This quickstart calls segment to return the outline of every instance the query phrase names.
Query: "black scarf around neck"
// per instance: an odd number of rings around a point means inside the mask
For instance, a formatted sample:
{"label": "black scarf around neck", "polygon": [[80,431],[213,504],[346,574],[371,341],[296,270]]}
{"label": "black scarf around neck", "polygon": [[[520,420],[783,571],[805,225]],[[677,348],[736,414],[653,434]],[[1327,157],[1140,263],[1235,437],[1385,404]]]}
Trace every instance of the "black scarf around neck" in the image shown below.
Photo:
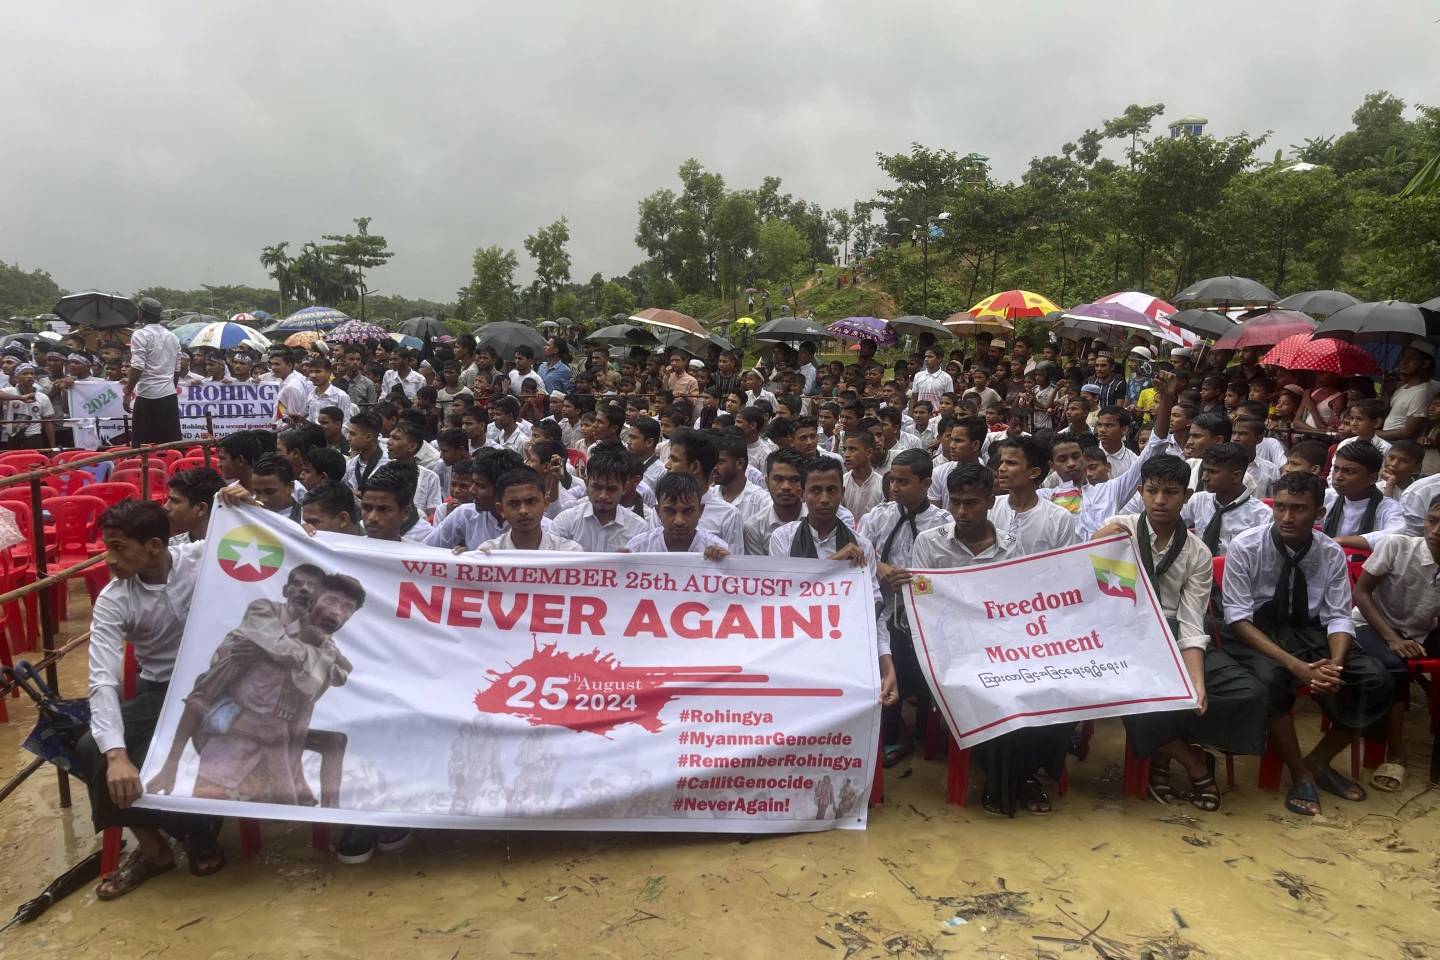
{"label": "black scarf around neck", "polygon": [[1228,504],[1221,504],[1217,498],[1214,502],[1214,512],[1206,526],[1202,535],[1202,540],[1212,555],[1217,553],[1224,517],[1228,513],[1241,506],[1249,500],[1249,493],[1242,493]]}
{"label": "black scarf around neck", "polygon": [[[1379,505],[1384,498],[1379,489],[1372,486],[1367,500],[1367,504],[1359,528],[1355,534],[1373,533]],[[1324,521],[1323,532],[1332,538],[1336,536],[1340,527],[1347,501],[1345,497],[1337,495],[1335,500]]]}
{"label": "black scarf around neck", "polygon": [[1159,589],[1159,579],[1173,566],[1183,549],[1187,533],[1182,526],[1177,526],[1172,535],[1159,564],[1155,563],[1151,542],[1151,533],[1146,515],[1142,513],[1139,518],[1137,528],[1138,549],[1142,563],[1153,584]]}
{"label": "black scarf around neck", "polygon": [[[819,559],[817,547],[812,529],[808,519],[801,519],[788,556],[795,558]],[[837,551],[856,541],[855,535],[844,523],[837,518],[835,532],[836,547]]]}

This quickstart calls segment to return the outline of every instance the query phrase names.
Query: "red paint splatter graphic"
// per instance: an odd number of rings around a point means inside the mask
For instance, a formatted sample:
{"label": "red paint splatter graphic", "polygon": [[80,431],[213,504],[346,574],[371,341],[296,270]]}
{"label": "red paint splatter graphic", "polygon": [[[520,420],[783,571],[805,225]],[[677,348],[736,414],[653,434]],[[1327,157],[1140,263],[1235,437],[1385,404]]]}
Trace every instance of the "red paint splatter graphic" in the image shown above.
{"label": "red paint splatter graphic", "polygon": [[473,702],[480,712],[520,716],[533,725],[553,725],[607,737],[620,724],[633,723],[654,734],[664,729],[659,712],[678,696],[770,697],[837,697],[843,693],[839,689],[765,688],[771,678],[761,674],[746,674],[741,666],[624,667],[610,654],[593,649],[587,653],[573,654],[557,650],[555,644],[536,644],[530,657],[503,672],[487,671],[489,686],[477,692]]}

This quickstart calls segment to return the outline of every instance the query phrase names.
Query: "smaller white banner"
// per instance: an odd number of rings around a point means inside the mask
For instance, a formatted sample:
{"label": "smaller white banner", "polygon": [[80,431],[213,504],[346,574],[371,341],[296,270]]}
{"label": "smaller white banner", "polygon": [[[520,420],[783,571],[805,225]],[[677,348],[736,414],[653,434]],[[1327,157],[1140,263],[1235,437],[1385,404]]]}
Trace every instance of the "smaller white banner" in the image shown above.
{"label": "smaller white banner", "polygon": [[919,663],[958,744],[964,749],[1022,727],[1182,709],[1196,705],[1194,690],[1156,596],[1129,537],[1119,536],[1011,560],[953,570],[917,570],[907,589],[907,604]]}
{"label": "smaller white banner", "polygon": [[212,418],[214,437],[223,437],[242,430],[269,429],[275,421],[276,398],[281,385],[277,382],[246,383],[205,383],[180,385],[178,398],[182,437],[188,440],[201,438],[207,434],[207,414]]}
{"label": "smaller white banner", "polygon": [[82,379],[74,382],[67,392],[71,418],[65,422],[73,430],[74,446],[79,449],[96,450],[103,444],[108,445],[118,436],[125,432],[125,410],[123,404],[122,383],[99,379]]}

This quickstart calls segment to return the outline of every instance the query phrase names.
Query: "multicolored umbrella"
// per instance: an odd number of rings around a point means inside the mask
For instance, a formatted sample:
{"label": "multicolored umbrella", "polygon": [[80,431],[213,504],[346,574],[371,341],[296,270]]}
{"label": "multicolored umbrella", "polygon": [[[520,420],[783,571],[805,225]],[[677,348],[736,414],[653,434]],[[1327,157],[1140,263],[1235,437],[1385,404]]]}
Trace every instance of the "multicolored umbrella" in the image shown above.
{"label": "multicolored umbrella", "polygon": [[648,308],[627,318],[633,322],[689,334],[703,339],[709,336],[709,332],[694,318],[677,311],[658,308]]}
{"label": "multicolored umbrella", "polygon": [[980,333],[997,334],[1007,334],[1014,331],[1014,325],[1010,321],[1000,317],[975,318],[964,310],[951,315],[942,322],[944,327],[957,336],[973,336]]}
{"label": "multicolored umbrella", "polygon": [[[1377,377],[1383,374],[1380,365],[1371,354],[1361,347],[1332,338],[1316,339],[1306,336],[1306,342],[1299,344],[1287,361],[1277,364],[1291,369],[1331,373],[1341,376],[1366,376]],[[1287,338],[1286,343],[1297,338]],[[1262,357],[1262,364],[1266,362]]]}
{"label": "multicolored umbrella", "polygon": [[1022,290],[1009,290],[991,295],[970,308],[967,312],[974,318],[998,317],[1012,321],[1024,317],[1041,317],[1059,310],[1059,307],[1040,294]]}
{"label": "multicolored umbrella", "polygon": [[190,339],[189,346],[193,349],[199,348],[230,349],[245,344],[251,345],[262,351],[268,350],[271,344],[267,338],[252,328],[239,324],[227,322],[215,322],[207,324]]}
{"label": "multicolored umbrella", "polygon": [[263,319],[255,314],[247,312],[240,312],[230,317],[228,322],[240,324],[257,329]]}
{"label": "multicolored umbrella", "polygon": [[266,334],[279,333],[290,333],[305,330],[330,330],[352,319],[340,311],[326,306],[310,306],[299,310],[261,332]]}
{"label": "multicolored umbrella", "polygon": [[1315,322],[1304,314],[1286,309],[1249,313],[1236,330],[1216,341],[1214,349],[1232,350],[1274,346],[1286,338],[1301,333],[1309,334],[1315,331]]}
{"label": "multicolored umbrella", "polygon": [[203,322],[190,322],[177,327],[172,331],[175,335],[182,346],[186,347],[190,346],[191,340],[202,330],[211,324]]}
{"label": "multicolored umbrella", "polygon": [[1158,332],[1150,318],[1142,313],[1118,303],[1103,303],[1097,302],[1081,305],[1063,312],[1062,316],[1069,319],[1089,321],[1098,324],[1124,328],[1137,334],[1148,336],[1157,336]]}
{"label": "multicolored umbrella", "polygon": [[375,324],[356,320],[350,320],[325,333],[324,340],[330,344],[337,344],[360,343],[369,341],[376,342],[387,338],[389,334],[384,328]]}
{"label": "multicolored umbrella", "polygon": [[863,317],[857,316],[843,319],[830,324],[825,328],[827,335],[855,341],[871,341],[882,347],[892,346],[899,341],[895,332],[885,320],[867,316]]}

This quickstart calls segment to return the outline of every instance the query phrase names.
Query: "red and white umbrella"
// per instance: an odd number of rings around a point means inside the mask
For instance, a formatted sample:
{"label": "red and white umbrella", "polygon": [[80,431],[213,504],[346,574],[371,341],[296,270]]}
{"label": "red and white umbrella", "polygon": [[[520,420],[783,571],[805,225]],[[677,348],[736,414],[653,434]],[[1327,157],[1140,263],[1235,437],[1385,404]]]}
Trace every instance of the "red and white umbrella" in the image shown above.
{"label": "red and white umbrella", "polygon": [[1316,322],[1301,312],[1285,310],[1273,310],[1253,313],[1238,326],[1236,331],[1217,340],[1214,346],[1215,350],[1232,350],[1274,346],[1288,337],[1302,333],[1309,334],[1315,330]]}
{"label": "red and white umbrella", "polygon": [[703,339],[709,337],[709,332],[694,318],[677,311],[658,308],[649,308],[631,316],[630,320],[636,323],[689,334]]}
{"label": "red and white umbrella", "polygon": [[1119,304],[1144,315],[1150,320],[1155,329],[1156,337],[1180,346],[1192,347],[1198,344],[1200,338],[1194,333],[1168,321],[1169,316],[1178,312],[1178,308],[1166,301],[1152,295],[1137,291],[1123,291],[1106,295],[1098,299],[1095,303],[1112,303]]}
{"label": "red and white umbrella", "polygon": [[1376,359],[1362,347],[1332,338],[1322,338],[1312,340],[1300,348],[1287,366],[1291,369],[1332,373],[1343,377],[1354,376],[1380,377],[1382,371]]}
{"label": "red and white umbrella", "polygon": [[1295,357],[1302,348],[1311,342],[1311,333],[1300,333],[1289,336],[1275,344],[1259,361],[1262,366],[1291,367]]}

